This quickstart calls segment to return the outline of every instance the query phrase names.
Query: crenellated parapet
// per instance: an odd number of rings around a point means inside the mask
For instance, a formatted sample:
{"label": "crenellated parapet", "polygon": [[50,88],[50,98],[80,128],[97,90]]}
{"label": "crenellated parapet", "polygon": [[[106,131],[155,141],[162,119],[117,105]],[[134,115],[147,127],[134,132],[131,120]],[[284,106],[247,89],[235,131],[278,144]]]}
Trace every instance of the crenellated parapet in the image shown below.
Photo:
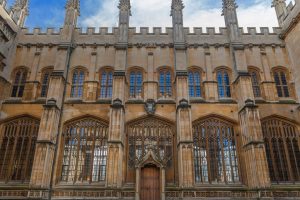
{"label": "crenellated parapet", "polygon": [[[165,46],[174,47],[173,34],[173,28],[169,27],[165,28],[157,27],[152,28],[146,27],[135,28],[131,26],[128,30],[129,39],[128,40],[128,47],[137,46]],[[117,42],[118,44],[119,28],[117,27],[110,28],[106,27],[94,28],[96,27],[90,27],[85,29],[81,28],[76,28],[74,34],[74,44],[82,44],[98,46],[114,46]],[[214,45],[218,44],[223,45],[230,43],[228,36],[228,29],[223,27],[217,29],[213,27],[208,27],[204,29],[200,27],[195,27],[193,28],[184,28],[183,30],[186,42],[184,43],[188,46],[194,45],[201,46],[205,44]],[[279,37],[282,31],[282,29],[278,27],[271,29],[267,27],[262,27],[258,29],[254,27],[250,27],[246,28],[238,28],[241,37],[241,41],[244,45],[251,44],[255,45],[264,44],[269,45],[276,44],[281,45],[282,41]],[[19,44],[52,44],[52,45],[60,43],[63,33],[63,29],[49,28],[45,29],[37,28],[31,29],[23,28],[19,35]]]}

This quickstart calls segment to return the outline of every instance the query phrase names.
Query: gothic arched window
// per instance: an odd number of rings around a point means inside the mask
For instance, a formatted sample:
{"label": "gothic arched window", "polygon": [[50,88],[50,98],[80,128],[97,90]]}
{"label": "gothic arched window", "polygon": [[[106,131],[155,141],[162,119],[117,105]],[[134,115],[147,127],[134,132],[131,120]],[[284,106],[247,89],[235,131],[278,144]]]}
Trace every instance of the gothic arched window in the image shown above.
{"label": "gothic arched window", "polygon": [[53,70],[54,69],[49,68],[51,69],[48,69],[44,70],[42,74],[41,87],[41,97],[47,97],[48,89],[50,80],[50,76]]}
{"label": "gothic arched window", "polygon": [[15,74],[13,84],[11,97],[22,97],[24,92],[27,76],[28,73],[26,69],[20,69],[15,72]]}
{"label": "gothic arched window", "polygon": [[231,96],[231,90],[229,74],[228,74],[227,70],[225,70],[221,69],[223,70],[218,70],[217,73],[218,90],[218,91],[220,99],[221,98],[230,98]]}
{"label": "gothic arched window", "polygon": [[35,151],[36,142],[38,134],[39,128],[39,121],[35,119],[28,117],[22,117],[5,123],[1,125],[0,130],[2,130],[0,133],[0,181],[6,182],[13,181],[17,181],[26,182],[30,181],[30,179],[34,157]]}
{"label": "gothic arched window", "polygon": [[268,163],[271,181],[279,183],[282,182],[299,182],[300,180],[300,135],[298,131],[296,126],[292,123],[288,121],[277,118],[271,118],[266,120],[263,120],[262,125]]}
{"label": "gothic arched window", "polygon": [[143,82],[143,78],[142,71],[138,70],[135,70],[130,72],[130,97],[133,98],[141,98],[142,94],[142,90],[143,86],[142,87]]}
{"label": "gothic arched window", "polygon": [[129,155],[129,159],[128,164],[130,168],[134,168],[136,164],[140,162],[149,151],[152,151],[156,156],[159,161],[166,166],[170,166],[172,162],[173,152],[173,125],[169,123],[154,117],[149,117],[144,119],[138,120],[128,125],[128,137]]}
{"label": "gothic arched window", "polygon": [[99,98],[104,99],[109,98],[107,99],[112,98],[113,82],[113,71],[110,69],[104,69],[100,74],[100,93]]}
{"label": "gothic arched window", "polygon": [[80,69],[77,69],[73,71],[72,81],[71,92],[71,97],[74,98],[82,98],[83,94],[83,90],[85,77],[85,74],[84,70]]}
{"label": "gothic arched window", "polygon": [[189,71],[189,93],[190,97],[202,97],[201,78],[201,72],[198,70],[192,70],[194,71]]}
{"label": "gothic arched window", "polygon": [[278,95],[278,97],[290,97],[290,94],[289,89],[287,76],[285,71],[283,70],[278,70],[274,71],[274,80],[275,82]]}
{"label": "gothic arched window", "polygon": [[66,125],[63,132],[64,142],[63,163],[62,168],[61,181],[70,183],[87,182],[89,183],[105,181],[106,177],[106,170],[108,147],[107,148],[108,128],[108,124],[99,120],[92,118],[86,118],[74,121]]}
{"label": "gothic arched window", "polygon": [[207,119],[202,120],[198,120],[193,123],[194,152],[195,179],[196,183],[208,183],[212,184],[217,183],[234,183],[239,182],[239,174],[236,141],[235,136],[234,129],[232,124],[226,121],[216,118],[212,117]]}
{"label": "gothic arched window", "polygon": [[166,69],[164,70],[160,70],[159,73],[159,88],[160,96],[163,97],[171,97],[172,95],[172,78],[171,71]]}
{"label": "gothic arched window", "polygon": [[259,73],[255,70],[250,70],[249,72],[251,76],[252,85],[254,96],[255,97],[261,97],[260,79]]}

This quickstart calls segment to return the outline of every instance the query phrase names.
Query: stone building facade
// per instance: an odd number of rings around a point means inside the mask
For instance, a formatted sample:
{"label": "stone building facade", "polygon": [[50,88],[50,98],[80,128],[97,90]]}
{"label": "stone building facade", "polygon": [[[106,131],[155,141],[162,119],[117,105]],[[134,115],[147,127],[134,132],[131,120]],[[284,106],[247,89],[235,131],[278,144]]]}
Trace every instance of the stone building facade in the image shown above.
{"label": "stone building facade", "polygon": [[39,29],[30,30],[23,28],[28,11],[28,0],[17,0],[10,10],[6,9],[6,0],[0,0],[0,199],[96,199],[161,200],[224,199],[300,199],[300,114],[299,109],[300,87],[300,0],[295,0],[295,4],[286,5],[285,0],[273,0],[272,4],[276,10],[280,27],[272,29],[262,28],[257,32],[255,28],[239,28],[235,0],[223,0],[223,11],[226,27],[217,31],[213,28],[195,28],[191,31],[183,26],[183,4],[181,0],[170,0],[173,27],[163,30],[159,28],[142,28],[138,31],[129,26],[131,11],[130,0],[119,0],[119,26],[109,32],[107,28],[81,30],[76,26],[80,11],[79,0],[67,0],[64,26],[57,31],[51,28],[44,32]]}

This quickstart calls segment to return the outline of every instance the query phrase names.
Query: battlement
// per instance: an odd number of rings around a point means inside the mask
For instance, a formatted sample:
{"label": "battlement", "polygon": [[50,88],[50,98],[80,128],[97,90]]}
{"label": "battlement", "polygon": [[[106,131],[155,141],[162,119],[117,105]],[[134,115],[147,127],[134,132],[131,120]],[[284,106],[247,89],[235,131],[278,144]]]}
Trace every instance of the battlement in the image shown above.
{"label": "battlement", "polygon": [[282,31],[282,35],[283,39],[286,35],[299,20],[300,18],[300,0],[295,0],[295,3],[291,2],[287,5],[286,10],[287,8],[287,14],[280,17],[279,16],[279,21],[281,24],[283,32]]}
{"label": "battlement", "polygon": [[[173,35],[173,28],[169,27],[161,28],[163,27],[139,27],[141,28],[133,27],[129,27],[129,35],[136,35],[149,36],[153,35],[157,36]],[[206,36],[227,36],[228,33],[227,28],[223,27],[218,28],[212,27],[203,28],[201,27],[192,27],[194,28],[184,27],[184,31],[187,36],[191,35]],[[268,27],[262,27],[258,28],[254,27],[240,27],[239,30],[241,35],[251,35],[255,36],[266,35],[266,36],[271,35],[279,35],[281,32],[281,28],[275,27],[271,29]],[[113,28],[103,27],[98,28],[92,27],[86,28],[76,28],[75,31],[78,35],[103,35],[101,36],[110,35],[118,35],[118,27],[111,27]],[[25,35],[58,35],[62,34],[62,28],[48,28],[44,29],[40,28],[35,28],[31,29],[27,28],[22,28],[21,32]]]}

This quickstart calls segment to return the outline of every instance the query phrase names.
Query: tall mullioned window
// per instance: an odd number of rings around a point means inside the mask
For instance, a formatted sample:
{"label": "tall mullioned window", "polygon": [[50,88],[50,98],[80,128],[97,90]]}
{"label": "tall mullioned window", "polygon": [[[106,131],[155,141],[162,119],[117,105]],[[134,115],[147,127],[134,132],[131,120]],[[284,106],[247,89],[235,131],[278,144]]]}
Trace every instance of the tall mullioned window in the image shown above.
{"label": "tall mullioned window", "polygon": [[30,181],[30,179],[34,157],[35,151],[36,142],[38,134],[39,128],[39,121],[35,119],[28,117],[21,117],[5,123],[1,125],[0,130],[2,130],[0,133],[0,181],[3,182],[15,181],[26,182]]}
{"label": "tall mullioned window", "polygon": [[211,184],[218,183],[235,183],[239,182],[239,173],[238,164],[236,143],[234,130],[232,124],[226,121],[213,117],[202,120],[199,120],[193,123],[194,152],[194,157],[195,179],[196,183],[207,183]]}
{"label": "tall mullioned window", "polygon": [[171,97],[172,95],[172,78],[171,71],[169,70],[161,70],[159,73],[159,88],[160,96],[163,97]]}
{"label": "tall mullioned window", "polygon": [[26,69],[19,69],[15,74],[13,84],[11,97],[22,97],[24,92],[27,76],[28,73]]}
{"label": "tall mullioned window", "polygon": [[296,126],[292,123],[288,121],[277,118],[270,118],[266,120],[263,120],[262,125],[268,163],[271,181],[276,183],[287,182],[300,182],[300,136]]}
{"label": "tall mullioned window", "polygon": [[142,91],[143,85],[142,87],[143,81],[143,76],[141,71],[137,70],[138,71],[131,71],[130,74],[130,97],[133,98],[140,98],[142,95]]}
{"label": "tall mullioned window", "polygon": [[274,72],[274,79],[276,86],[277,92],[279,97],[290,97],[289,87],[288,85],[287,76],[284,70],[278,70]]}
{"label": "tall mullioned window", "polygon": [[257,71],[253,70],[250,70],[249,72],[251,76],[252,85],[254,96],[255,97],[261,97],[260,79],[260,77]]}
{"label": "tall mullioned window", "polygon": [[49,87],[50,77],[53,70],[54,69],[47,69],[43,72],[42,76],[41,87],[41,97],[47,97],[48,89]]}
{"label": "tall mullioned window", "polygon": [[62,168],[61,181],[71,183],[75,183],[86,182],[88,183],[105,181],[106,177],[107,154],[108,152],[107,142],[108,132],[108,123],[92,118],[85,118],[70,123],[65,126],[63,135],[64,139],[64,143],[63,164]]}
{"label": "tall mullioned window", "polygon": [[196,70],[192,71],[189,71],[189,93],[190,97],[202,97],[201,79],[201,72],[200,72]]}
{"label": "tall mullioned window", "polygon": [[84,71],[80,69],[75,69],[77,70],[74,70],[72,78],[71,95],[72,98],[82,98],[83,94],[83,90],[85,77],[85,73]]}
{"label": "tall mullioned window", "polygon": [[113,71],[109,69],[105,69],[107,70],[103,70],[100,75],[100,93],[99,97],[103,99],[110,98],[112,98],[113,84]]}
{"label": "tall mullioned window", "polygon": [[227,70],[219,70],[217,73],[218,90],[219,96],[221,98],[230,98],[231,96],[231,90],[229,74],[228,74]]}

